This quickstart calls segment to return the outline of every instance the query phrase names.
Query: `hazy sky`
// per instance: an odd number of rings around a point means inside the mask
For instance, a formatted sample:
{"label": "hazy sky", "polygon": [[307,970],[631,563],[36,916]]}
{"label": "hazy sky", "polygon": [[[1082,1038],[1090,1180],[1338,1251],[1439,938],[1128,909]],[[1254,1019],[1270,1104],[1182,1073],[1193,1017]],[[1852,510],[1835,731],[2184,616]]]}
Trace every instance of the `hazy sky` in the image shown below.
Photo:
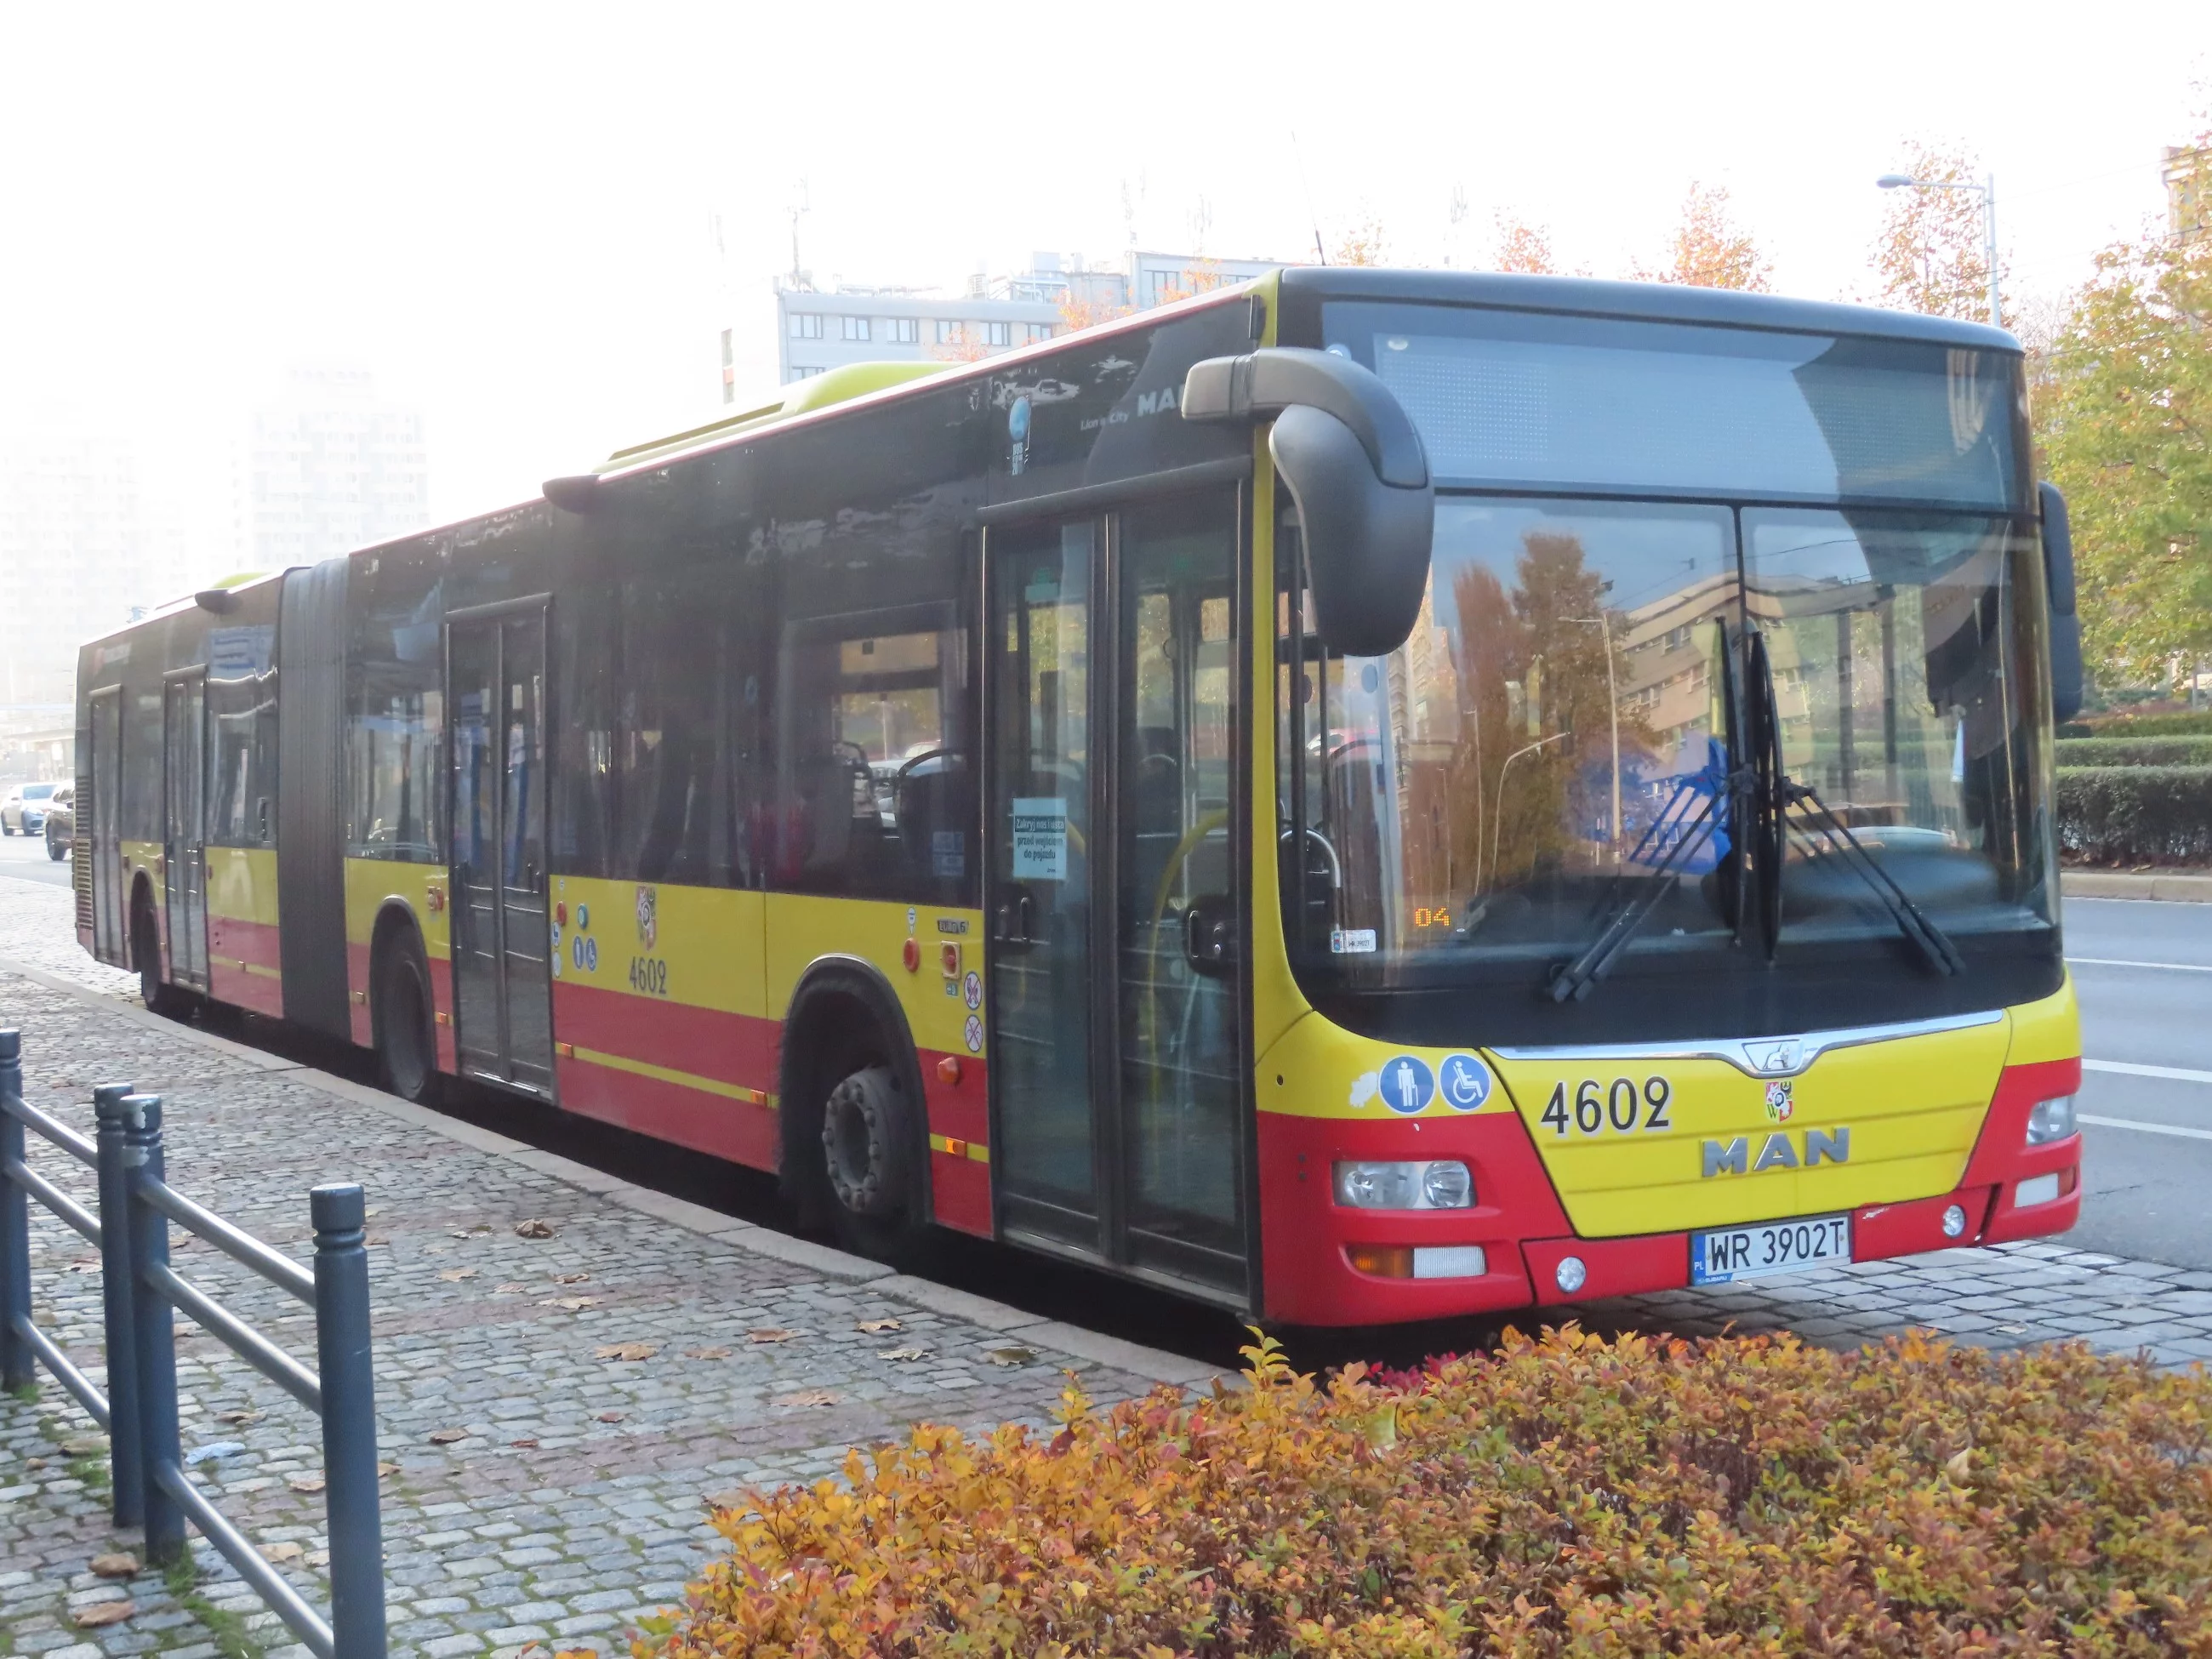
{"label": "hazy sky", "polygon": [[[1656,252],[1692,179],[1726,185],[1787,292],[1826,298],[1863,291],[1881,199],[1871,183],[1912,136],[1966,143],[1994,167],[2016,287],[2056,294],[2085,276],[2094,249],[2159,211],[2158,148],[2187,136],[2212,58],[2212,10],[2200,0],[2136,0],[2124,7],[1407,4],[1121,6],[373,5],[0,8],[0,128],[7,181],[0,234],[0,427],[62,416],[158,430],[190,472],[212,468],[243,407],[294,361],[357,362],[426,413],[440,518],[489,507],[716,405],[719,328],[737,325],[755,384],[773,380],[769,280],[791,262],[788,209],[807,181],[803,255],[818,279],[957,285],[968,270],[1020,266],[1036,248],[1115,258],[1128,244],[1254,256],[1303,257],[1313,236],[1291,132],[1325,239],[1371,210],[1405,263],[1480,263],[1499,210],[1550,225],[1563,257],[1607,276]],[[1455,186],[1469,207],[1455,251],[1447,216]]]}

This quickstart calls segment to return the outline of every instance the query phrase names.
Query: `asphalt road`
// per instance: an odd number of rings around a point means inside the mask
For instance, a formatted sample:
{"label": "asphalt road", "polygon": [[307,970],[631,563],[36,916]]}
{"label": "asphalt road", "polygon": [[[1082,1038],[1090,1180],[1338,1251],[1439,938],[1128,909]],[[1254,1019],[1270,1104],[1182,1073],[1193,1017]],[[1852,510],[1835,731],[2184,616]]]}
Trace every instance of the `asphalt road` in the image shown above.
{"label": "asphalt road", "polygon": [[2077,1108],[2085,1119],[2085,1199],[2081,1221],[2069,1239],[2081,1247],[2197,1269],[2212,1269],[2212,905],[2075,898],[2064,902],[2065,944],[2082,1011],[2085,1073]]}
{"label": "asphalt road", "polygon": [[42,835],[26,837],[20,835],[0,836],[0,878],[13,878],[42,881],[65,887],[70,884],[70,862],[65,859],[58,863],[50,860]]}

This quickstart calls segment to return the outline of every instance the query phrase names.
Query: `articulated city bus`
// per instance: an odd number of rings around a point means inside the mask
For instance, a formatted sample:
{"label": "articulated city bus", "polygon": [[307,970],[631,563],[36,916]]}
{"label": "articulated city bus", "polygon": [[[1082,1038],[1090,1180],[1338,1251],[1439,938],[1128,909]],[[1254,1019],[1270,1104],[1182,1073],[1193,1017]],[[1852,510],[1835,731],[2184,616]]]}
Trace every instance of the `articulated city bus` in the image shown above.
{"label": "articulated city bus", "polygon": [[972,365],[860,366],[799,384],[779,404],[627,452],[514,509],[198,595],[82,653],[76,866],[80,938],[164,1010],[232,1003],[373,1048],[392,1090],[422,1099],[456,1076],[763,1170],[853,1249],[896,1257],[945,1227],[1091,1263],[1282,1322],[1359,1324],[1555,1304],[2062,1231],[2078,1214],[2078,1020],[2060,949],[2050,735],[2081,678],[2063,502],[2033,478],[2019,349],[1993,329],[1765,296],[1518,276],[1299,269]]}

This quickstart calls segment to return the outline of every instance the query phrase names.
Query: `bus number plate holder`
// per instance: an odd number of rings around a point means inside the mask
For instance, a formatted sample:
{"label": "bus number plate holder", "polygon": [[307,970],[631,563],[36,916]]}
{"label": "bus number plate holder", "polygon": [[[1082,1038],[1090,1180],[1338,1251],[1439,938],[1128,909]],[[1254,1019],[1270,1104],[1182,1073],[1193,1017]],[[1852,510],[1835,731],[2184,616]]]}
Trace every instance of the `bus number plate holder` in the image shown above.
{"label": "bus number plate holder", "polygon": [[1690,1238],[1691,1283],[1698,1286],[1723,1285],[1753,1278],[1818,1269],[1850,1262],[1852,1258],[1850,1215],[1837,1214],[1693,1231]]}

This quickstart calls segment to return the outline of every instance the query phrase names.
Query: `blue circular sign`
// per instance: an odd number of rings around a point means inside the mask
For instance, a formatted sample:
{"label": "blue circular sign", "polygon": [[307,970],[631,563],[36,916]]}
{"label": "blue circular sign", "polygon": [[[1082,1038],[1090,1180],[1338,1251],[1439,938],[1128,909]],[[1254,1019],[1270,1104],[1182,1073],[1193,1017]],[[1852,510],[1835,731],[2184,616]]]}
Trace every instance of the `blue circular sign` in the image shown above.
{"label": "blue circular sign", "polygon": [[1486,1066],[1478,1057],[1466,1053],[1456,1053],[1445,1056],[1439,1067],[1439,1090],[1446,1103],[1460,1111],[1472,1111],[1484,1104],[1491,1093],[1492,1079]]}
{"label": "blue circular sign", "polygon": [[1378,1072],[1379,1092],[1384,1103],[1392,1110],[1407,1115],[1417,1113],[1427,1107],[1436,1096],[1436,1079],[1428,1064],[1415,1055],[1401,1054],[1387,1060]]}

